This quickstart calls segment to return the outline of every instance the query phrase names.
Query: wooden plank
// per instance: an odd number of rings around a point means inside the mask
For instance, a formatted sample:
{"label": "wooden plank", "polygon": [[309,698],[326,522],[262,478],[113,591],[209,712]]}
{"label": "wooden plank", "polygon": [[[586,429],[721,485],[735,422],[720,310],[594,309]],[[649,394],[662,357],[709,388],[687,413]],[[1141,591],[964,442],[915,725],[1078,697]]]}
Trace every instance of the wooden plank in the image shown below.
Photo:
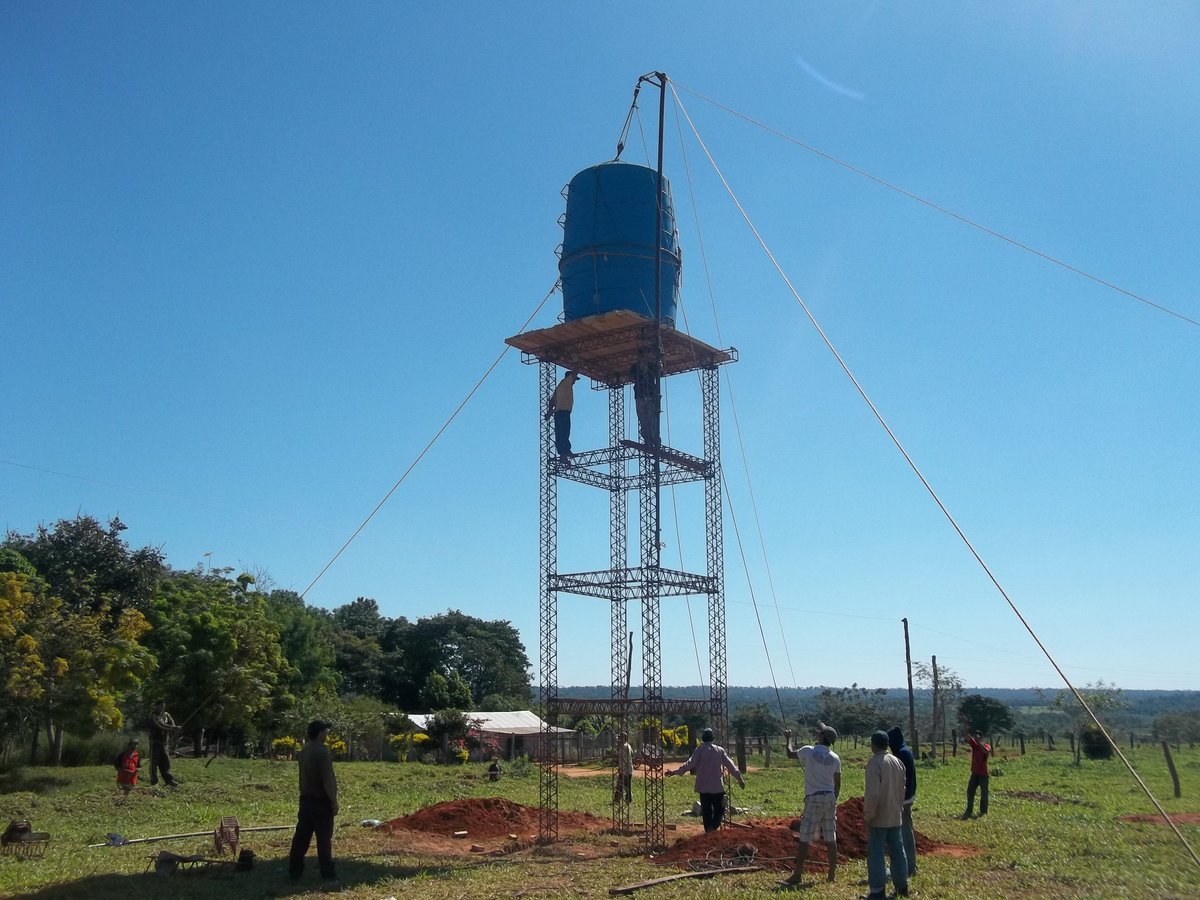
{"label": "wooden plank", "polygon": [[610,895],[627,895],[641,889],[679,880],[693,878],[706,878],[721,875],[755,872],[764,870],[763,866],[740,866],[727,868],[677,874],[628,885],[612,888],[608,891]]}

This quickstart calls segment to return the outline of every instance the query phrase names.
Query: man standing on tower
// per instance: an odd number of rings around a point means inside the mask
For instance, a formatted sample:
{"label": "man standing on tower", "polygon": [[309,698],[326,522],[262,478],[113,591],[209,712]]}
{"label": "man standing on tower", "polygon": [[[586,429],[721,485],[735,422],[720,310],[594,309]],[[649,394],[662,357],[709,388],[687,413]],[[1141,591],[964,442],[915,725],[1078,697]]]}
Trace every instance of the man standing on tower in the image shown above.
{"label": "man standing on tower", "polygon": [[569,460],[572,455],[570,440],[571,426],[571,416],[574,401],[573,392],[574,385],[579,379],[579,375],[574,371],[567,371],[551,395],[544,418],[554,417],[555,442],[556,452],[561,460]]}

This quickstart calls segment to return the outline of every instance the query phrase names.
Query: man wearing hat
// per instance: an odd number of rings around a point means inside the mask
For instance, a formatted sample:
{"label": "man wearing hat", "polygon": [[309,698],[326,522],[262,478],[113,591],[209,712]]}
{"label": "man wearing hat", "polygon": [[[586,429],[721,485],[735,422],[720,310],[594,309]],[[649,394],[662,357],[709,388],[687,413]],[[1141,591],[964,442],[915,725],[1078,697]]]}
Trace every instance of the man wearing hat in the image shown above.
{"label": "man wearing hat", "polygon": [[725,794],[723,776],[723,770],[729,772],[744,789],[745,783],[742,775],[724,749],[714,743],[714,734],[711,728],[706,728],[702,733],[702,742],[684,764],[675,770],[666,772],[667,777],[692,772],[695,776],[695,790],[699,795],[705,833],[719,829],[723,819]]}
{"label": "man wearing hat", "polygon": [[885,844],[890,862],[893,882],[898,897],[908,896],[908,865],[902,841],[902,813],[906,781],[905,767],[898,758],[888,753],[889,741],[886,731],[878,730],[871,735],[872,758],[866,764],[864,793],[863,818],[868,828],[867,860],[869,893],[863,900],[886,900],[887,869],[884,860]]}
{"label": "man wearing hat", "polygon": [[334,775],[331,755],[325,743],[330,724],[320,721],[312,721],[307,728],[307,739],[298,756],[300,797],[298,817],[289,857],[289,874],[294,881],[303,875],[306,854],[315,833],[318,859],[321,876],[329,882],[328,889],[338,889],[336,870],[332,855],[332,836],[335,818],[339,810],[336,779]]}
{"label": "man wearing hat", "polygon": [[792,731],[785,730],[787,756],[800,761],[804,767],[804,806],[798,833],[799,844],[793,873],[786,883],[794,887],[801,884],[810,841],[819,835],[823,836],[827,849],[828,871],[827,881],[835,881],[837,858],[836,835],[836,810],[840,784],[841,765],[839,756],[830,749],[837,738],[836,729],[819,722],[814,735],[814,744],[796,748],[792,747]]}

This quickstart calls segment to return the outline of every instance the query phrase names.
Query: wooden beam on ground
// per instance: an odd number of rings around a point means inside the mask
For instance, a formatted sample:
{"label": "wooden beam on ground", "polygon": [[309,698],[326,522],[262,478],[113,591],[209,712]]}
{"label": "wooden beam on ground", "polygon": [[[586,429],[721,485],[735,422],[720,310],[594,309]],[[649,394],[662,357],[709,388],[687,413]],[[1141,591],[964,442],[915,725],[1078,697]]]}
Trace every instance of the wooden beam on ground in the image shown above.
{"label": "wooden beam on ground", "polygon": [[627,895],[641,889],[682,879],[697,878],[706,878],[720,875],[745,873],[763,871],[765,867],[759,866],[739,866],[726,868],[676,874],[628,885],[612,888],[608,891],[610,895]]}

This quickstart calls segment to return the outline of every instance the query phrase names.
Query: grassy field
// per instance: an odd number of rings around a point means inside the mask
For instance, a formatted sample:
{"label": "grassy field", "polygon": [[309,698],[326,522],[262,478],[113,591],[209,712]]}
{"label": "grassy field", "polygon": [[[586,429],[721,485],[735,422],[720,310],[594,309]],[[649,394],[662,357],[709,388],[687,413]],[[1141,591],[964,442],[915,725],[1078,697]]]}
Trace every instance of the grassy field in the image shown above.
{"label": "grassy field", "polygon": [[[1072,763],[1068,752],[1032,750],[1024,757],[1004,749],[994,763],[991,810],[986,818],[960,822],[969,759],[961,755],[943,765],[920,764],[916,830],[940,842],[977,848],[972,856],[922,856],[912,895],[930,898],[1027,897],[1031,898],[1200,897],[1200,872],[1169,827],[1120,822],[1121,815],[1151,813],[1153,808],[1119,761]],[[295,768],[291,762],[216,760],[211,765],[182,758],[174,766],[184,785],[174,791],[142,785],[126,801],[119,796],[112,768],[23,769],[0,776],[0,815],[24,819],[54,836],[44,860],[0,857],[0,896],[49,898],[214,897],[299,897],[320,895],[315,863],[311,856],[305,880],[294,885],[285,878],[289,831],[246,835],[243,844],[256,852],[259,862],[250,873],[180,872],[167,878],[146,872],[147,857],[161,848],[180,853],[211,852],[211,839],[88,849],[112,831],[131,838],[214,829],[222,816],[236,815],[243,827],[291,824],[295,814]],[[417,853],[390,836],[357,825],[363,819],[386,820],[447,799],[499,796],[536,807],[538,792],[536,771],[489,783],[480,764],[446,768],[414,764],[359,763],[338,765],[342,812],[333,843],[345,896],[359,898],[605,897],[609,888],[673,873],[641,857],[636,839],[591,834],[547,848],[526,849],[502,856]],[[639,892],[638,897],[670,898],[814,896],[849,899],[865,893],[865,861],[843,864],[836,885],[820,884],[798,893],[779,888],[777,872],[680,881]],[[734,803],[766,818],[798,814],[803,773],[779,754],[772,769],[753,757],[745,791],[734,788]],[[1200,750],[1185,749],[1174,755],[1183,785],[1183,799],[1175,800],[1160,749],[1134,750],[1134,765],[1170,812],[1200,811]],[[601,769],[594,778],[560,778],[560,808],[608,816],[609,778]],[[842,799],[861,795],[865,750],[839,746],[844,763]],[[694,823],[676,815],[692,805],[691,779],[666,781],[668,822]],[[1180,827],[1194,848],[1200,848],[1200,825]]]}

